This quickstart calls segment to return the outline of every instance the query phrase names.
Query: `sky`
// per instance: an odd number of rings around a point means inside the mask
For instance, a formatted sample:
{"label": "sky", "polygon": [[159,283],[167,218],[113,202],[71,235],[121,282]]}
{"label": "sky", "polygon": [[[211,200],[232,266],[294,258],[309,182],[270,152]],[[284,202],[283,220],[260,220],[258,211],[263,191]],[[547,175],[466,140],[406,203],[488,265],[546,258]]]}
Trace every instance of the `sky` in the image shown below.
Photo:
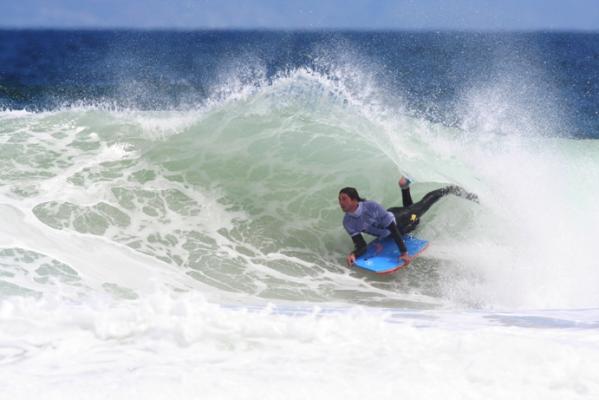
{"label": "sky", "polygon": [[0,0],[0,28],[75,28],[198,29],[298,29],[307,30],[334,29],[377,30],[587,30],[599,31],[599,0],[82,0],[81,0]]}

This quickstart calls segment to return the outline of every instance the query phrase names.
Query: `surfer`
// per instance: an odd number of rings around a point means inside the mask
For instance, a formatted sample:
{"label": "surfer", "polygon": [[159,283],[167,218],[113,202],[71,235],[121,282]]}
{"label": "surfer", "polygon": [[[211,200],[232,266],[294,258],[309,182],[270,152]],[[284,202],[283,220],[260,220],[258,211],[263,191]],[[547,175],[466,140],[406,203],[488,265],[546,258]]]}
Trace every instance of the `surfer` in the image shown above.
{"label": "surfer", "polygon": [[363,237],[362,231],[381,239],[391,235],[400,250],[400,258],[407,264],[411,261],[411,257],[407,254],[407,249],[401,236],[415,229],[419,222],[422,215],[436,202],[442,197],[448,194],[453,194],[477,202],[478,198],[475,194],[467,192],[459,186],[452,185],[429,192],[419,201],[414,203],[411,197],[410,188],[411,181],[407,178],[402,176],[398,182],[401,190],[403,207],[393,207],[386,210],[379,203],[361,198],[354,187],[346,187],[340,190],[338,198],[339,204],[344,213],[343,226],[351,237],[355,247],[353,251],[346,257],[348,266],[354,265],[355,259],[364,253],[367,248],[367,244]]}

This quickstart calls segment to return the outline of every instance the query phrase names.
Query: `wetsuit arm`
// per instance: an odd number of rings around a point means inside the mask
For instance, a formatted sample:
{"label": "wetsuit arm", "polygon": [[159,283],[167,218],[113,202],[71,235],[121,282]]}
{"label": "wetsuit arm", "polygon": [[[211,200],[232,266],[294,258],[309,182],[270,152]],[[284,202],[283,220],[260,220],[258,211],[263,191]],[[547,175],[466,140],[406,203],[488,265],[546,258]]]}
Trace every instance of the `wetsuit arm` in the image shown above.
{"label": "wetsuit arm", "polygon": [[407,253],[407,248],[403,240],[395,222],[392,222],[392,223],[388,225],[386,229],[390,231],[392,237],[400,250],[401,255]]}
{"label": "wetsuit arm", "polygon": [[365,253],[367,249],[367,244],[365,240],[362,235],[363,234],[357,234],[353,236],[351,236],[351,237],[355,247],[353,254],[357,257],[358,257]]}

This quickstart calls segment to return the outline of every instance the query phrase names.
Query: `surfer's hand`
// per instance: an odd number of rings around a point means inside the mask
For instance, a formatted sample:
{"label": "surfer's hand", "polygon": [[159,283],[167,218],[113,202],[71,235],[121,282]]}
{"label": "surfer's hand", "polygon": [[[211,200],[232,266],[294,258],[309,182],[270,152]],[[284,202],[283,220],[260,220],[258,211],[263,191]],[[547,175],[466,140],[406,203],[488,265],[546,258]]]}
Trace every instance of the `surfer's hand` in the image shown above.
{"label": "surfer's hand", "polygon": [[347,260],[347,266],[350,267],[354,264],[356,258],[354,254],[355,253],[350,253],[347,257],[346,262]]}
{"label": "surfer's hand", "polygon": [[375,253],[377,254],[381,252],[384,248],[382,244],[378,242],[376,242],[375,245]]}
{"label": "surfer's hand", "polygon": [[405,265],[409,264],[412,260],[412,256],[411,258],[407,252],[402,254],[401,254],[399,258],[404,261]]}

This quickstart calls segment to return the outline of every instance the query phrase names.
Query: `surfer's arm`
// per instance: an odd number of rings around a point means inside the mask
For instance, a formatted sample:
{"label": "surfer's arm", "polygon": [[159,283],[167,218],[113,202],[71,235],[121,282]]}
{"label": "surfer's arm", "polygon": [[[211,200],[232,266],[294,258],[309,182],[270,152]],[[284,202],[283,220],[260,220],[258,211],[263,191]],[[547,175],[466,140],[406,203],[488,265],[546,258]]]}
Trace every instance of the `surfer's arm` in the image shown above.
{"label": "surfer's arm", "polygon": [[367,244],[365,240],[362,235],[363,234],[357,233],[351,237],[354,244],[354,251],[351,253],[356,257],[358,257],[365,253],[367,249]]}
{"label": "surfer's arm", "polygon": [[407,249],[395,222],[392,222],[392,223],[388,225],[386,229],[390,232],[391,236],[397,245],[399,249],[402,256],[407,253]]}

